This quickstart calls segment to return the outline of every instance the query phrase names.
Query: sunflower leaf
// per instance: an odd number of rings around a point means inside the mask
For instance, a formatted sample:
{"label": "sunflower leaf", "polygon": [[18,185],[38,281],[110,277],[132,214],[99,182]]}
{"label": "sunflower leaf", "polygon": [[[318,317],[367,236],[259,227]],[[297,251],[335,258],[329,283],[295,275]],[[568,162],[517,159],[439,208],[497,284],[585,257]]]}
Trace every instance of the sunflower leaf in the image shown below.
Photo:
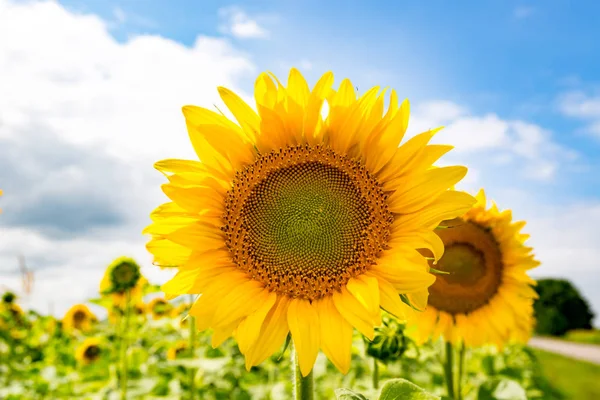
{"label": "sunflower leaf", "polygon": [[392,379],[394,380],[387,381],[383,387],[378,400],[397,400],[401,399],[424,400],[440,400],[441,398],[427,392],[423,389],[407,380],[403,379]]}
{"label": "sunflower leaf", "polygon": [[339,388],[335,390],[336,399],[339,400],[368,400],[365,396],[361,394],[345,388]]}

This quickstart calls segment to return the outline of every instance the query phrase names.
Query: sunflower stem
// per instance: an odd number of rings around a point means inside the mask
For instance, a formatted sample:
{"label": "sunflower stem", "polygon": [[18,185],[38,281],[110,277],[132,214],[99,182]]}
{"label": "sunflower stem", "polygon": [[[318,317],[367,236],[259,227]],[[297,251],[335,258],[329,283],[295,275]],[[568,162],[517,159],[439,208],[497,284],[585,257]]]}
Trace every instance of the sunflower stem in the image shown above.
{"label": "sunflower stem", "polygon": [[453,364],[453,346],[448,340],[445,344],[445,355],[446,355],[444,367],[445,373],[445,378],[447,389],[447,394],[450,399],[455,399],[454,383]]}
{"label": "sunflower stem", "polygon": [[123,329],[121,333],[121,392],[121,399],[126,400],[127,396],[127,381],[128,367],[127,360],[128,336],[129,328],[130,306],[130,298],[131,296],[130,289],[127,289],[125,293],[125,300],[123,322]]}
{"label": "sunflower stem", "polygon": [[466,348],[464,341],[461,345],[459,352],[458,378],[457,385],[457,400],[462,400],[463,398],[462,387],[464,372],[464,363]]}
{"label": "sunflower stem", "polygon": [[[195,355],[196,330],[195,317],[189,315],[189,341],[190,353],[193,358]],[[196,369],[192,367],[189,368],[190,380],[190,400],[195,400],[195,379]],[[190,300],[192,304],[194,300],[193,295],[190,295]]]}
{"label": "sunflower stem", "polygon": [[314,400],[314,389],[313,374],[312,370],[306,377],[303,377],[301,372],[299,363],[298,356],[295,346],[292,345],[292,349],[294,370],[294,395],[296,400]]}
{"label": "sunflower stem", "polygon": [[372,380],[372,384],[374,389],[378,389],[379,383],[379,368],[377,360],[375,357],[371,357],[373,358],[373,363]]}

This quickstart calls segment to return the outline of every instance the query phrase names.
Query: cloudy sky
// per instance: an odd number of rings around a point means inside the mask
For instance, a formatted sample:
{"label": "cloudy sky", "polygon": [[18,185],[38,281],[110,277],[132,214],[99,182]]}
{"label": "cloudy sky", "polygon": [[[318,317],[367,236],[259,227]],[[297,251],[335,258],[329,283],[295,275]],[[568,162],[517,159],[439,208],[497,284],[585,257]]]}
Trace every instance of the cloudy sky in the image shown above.
{"label": "cloudy sky", "polygon": [[515,218],[528,220],[527,231],[543,265],[533,274],[537,277],[556,276],[571,278],[600,314],[600,243],[597,232],[600,222],[600,56],[600,29],[594,17],[600,13],[600,3],[582,0],[575,5],[560,1],[492,1],[459,8],[447,1],[370,3],[305,1],[301,2],[262,1],[229,3],[213,1],[26,1],[0,0],[0,187],[6,193],[0,199],[0,287],[22,291],[17,259],[22,254],[35,274],[33,292],[22,301],[44,312],[64,313],[68,306],[97,294],[98,282],[107,264],[118,255],[134,256],[143,266],[143,272],[156,283],[163,283],[171,274],[151,266],[141,233],[151,210],[165,200],[159,188],[163,177],[151,167],[159,158],[193,158],[180,108],[183,104],[220,105],[215,87],[222,84],[250,99],[255,76],[268,69],[285,78],[291,66],[297,66],[312,83],[325,71],[333,70],[338,80],[350,77],[361,92],[374,85],[391,86],[412,102],[413,114],[409,129],[413,133],[443,124],[447,127],[436,140],[457,146],[444,162],[467,164],[471,170],[460,188],[474,191],[483,186],[502,208],[512,208]]}

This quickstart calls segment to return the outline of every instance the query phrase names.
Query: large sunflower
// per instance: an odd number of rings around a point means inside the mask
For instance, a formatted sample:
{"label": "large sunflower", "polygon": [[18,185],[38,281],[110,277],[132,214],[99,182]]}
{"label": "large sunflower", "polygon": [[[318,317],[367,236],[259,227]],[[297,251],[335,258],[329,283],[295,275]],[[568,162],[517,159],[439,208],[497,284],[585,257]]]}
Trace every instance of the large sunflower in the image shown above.
{"label": "large sunflower", "polygon": [[445,245],[444,255],[433,268],[450,273],[438,276],[436,282],[430,287],[429,304],[425,312],[420,313],[415,330],[417,341],[422,342],[431,337],[435,339],[441,336],[454,343],[462,341],[468,346],[479,346],[485,344],[494,344],[501,346],[510,341],[526,342],[530,336],[533,328],[533,301],[537,296],[533,287],[535,281],[527,275],[527,271],[539,265],[532,253],[532,248],[524,245],[529,235],[520,233],[525,221],[513,222],[510,209],[500,212],[495,204],[486,210],[486,199],[484,191],[480,190],[476,197],[477,202],[472,209],[461,218],[450,222],[447,228],[436,230]]}
{"label": "large sunflower", "polygon": [[76,329],[85,332],[90,330],[93,322],[97,320],[95,316],[89,309],[86,305],[82,304],[78,304],[71,307],[66,313],[62,320],[63,324],[63,329],[68,332],[70,332]]}
{"label": "large sunflower", "polygon": [[[452,147],[427,144],[438,129],[422,133],[400,145],[408,125],[409,105],[406,100],[399,107],[397,94],[392,90],[388,110],[384,113],[385,93],[374,87],[358,98],[350,80],[344,80],[337,91],[332,90],[333,73],[325,73],[311,91],[299,71],[292,68],[286,88],[273,75],[261,74],[255,83],[256,112],[238,96],[224,87],[218,93],[237,121],[237,125],[222,114],[193,106],[184,106],[183,112],[193,147],[201,161],[168,159],[154,165],[170,180],[162,189],[172,201],[157,208],[151,215],[153,222],[145,231],[153,236],[147,246],[159,266],[179,266],[179,273],[162,288],[170,297],[186,293],[201,294],[190,310],[201,330],[213,328],[213,347],[234,335],[249,368],[262,362],[281,347],[289,331],[292,335],[303,376],[310,372],[320,348],[344,374],[349,368],[353,326],[370,339],[381,322],[380,307],[401,318],[409,308],[401,300],[400,293],[417,308],[426,306],[427,288],[436,279],[430,273],[426,259],[414,249],[429,248],[439,257],[444,249],[433,229],[443,220],[462,215],[475,201],[469,194],[448,190],[467,173],[463,166],[432,168],[432,164]],[[326,100],[330,109],[324,119],[321,110]]]}

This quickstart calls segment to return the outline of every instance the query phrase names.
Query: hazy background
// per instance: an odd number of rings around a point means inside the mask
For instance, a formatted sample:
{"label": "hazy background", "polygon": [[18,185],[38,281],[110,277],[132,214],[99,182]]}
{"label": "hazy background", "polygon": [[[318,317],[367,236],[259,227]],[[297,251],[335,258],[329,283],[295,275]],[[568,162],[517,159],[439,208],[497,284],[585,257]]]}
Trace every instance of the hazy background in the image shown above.
{"label": "hazy background", "polygon": [[160,158],[194,158],[180,110],[183,104],[219,105],[216,85],[228,86],[250,100],[255,76],[267,68],[285,80],[290,67],[297,66],[312,84],[326,70],[334,70],[337,84],[345,77],[351,78],[361,93],[373,85],[390,86],[412,102],[411,134],[442,124],[447,127],[435,140],[457,146],[443,162],[468,164],[470,172],[460,187],[474,192],[482,185],[501,208],[512,208],[515,218],[528,220],[525,230],[542,264],[533,274],[537,277],[562,276],[570,278],[590,301],[595,311],[600,312],[599,238],[600,214],[600,51],[600,27],[594,19],[600,12],[600,3],[589,1],[573,5],[558,1],[534,2],[495,1],[457,6],[446,1],[378,3],[376,8],[356,2],[278,1],[245,2],[71,1],[0,1],[0,188],[5,191],[0,203],[0,289],[22,290],[17,256],[23,254],[36,275],[32,294],[21,301],[43,312],[63,313],[70,305],[96,295],[100,278],[107,264],[119,255],[134,256],[143,266],[143,273],[156,283],[162,283],[172,274],[152,266],[141,234],[151,210],[166,200],[159,188],[164,179],[151,165]]}

